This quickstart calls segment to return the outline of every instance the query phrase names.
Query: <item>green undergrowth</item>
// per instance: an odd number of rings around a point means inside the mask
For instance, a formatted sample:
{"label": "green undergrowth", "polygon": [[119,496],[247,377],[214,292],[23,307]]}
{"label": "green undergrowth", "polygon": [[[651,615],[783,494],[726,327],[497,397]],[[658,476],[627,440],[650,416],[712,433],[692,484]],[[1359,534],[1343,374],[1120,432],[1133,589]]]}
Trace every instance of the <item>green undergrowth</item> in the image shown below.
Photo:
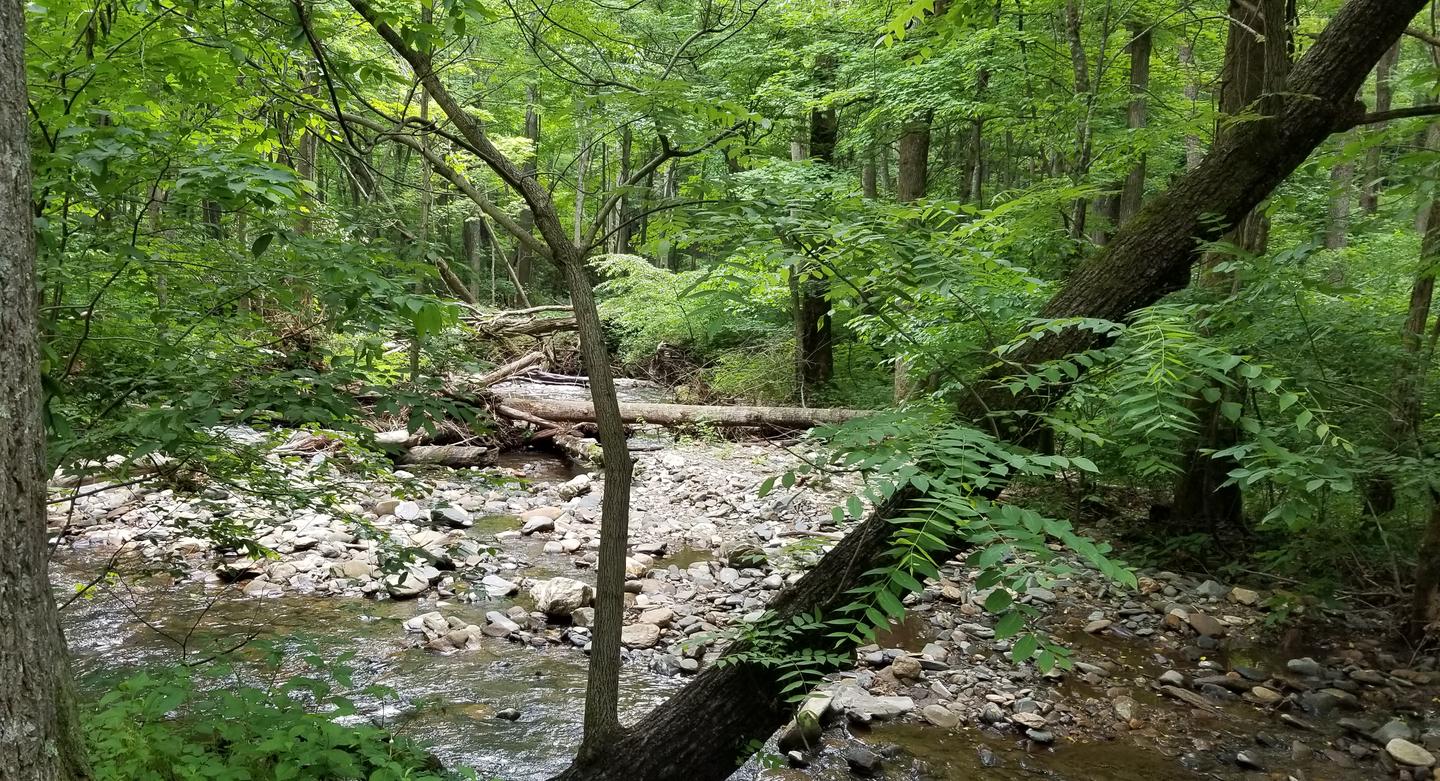
{"label": "green undergrowth", "polygon": [[[359,720],[353,696],[383,699],[395,696],[383,687],[362,687],[354,692],[346,653],[330,661],[313,652],[292,659],[272,649],[262,649],[265,684],[239,683],[254,678],[227,664],[146,672],[129,677],[103,696],[84,720],[96,781],[337,781],[355,779],[370,781],[455,781],[475,778],[473,771],[450,772],[419,745]],[[281,670],[295,672],[281,677]]]}

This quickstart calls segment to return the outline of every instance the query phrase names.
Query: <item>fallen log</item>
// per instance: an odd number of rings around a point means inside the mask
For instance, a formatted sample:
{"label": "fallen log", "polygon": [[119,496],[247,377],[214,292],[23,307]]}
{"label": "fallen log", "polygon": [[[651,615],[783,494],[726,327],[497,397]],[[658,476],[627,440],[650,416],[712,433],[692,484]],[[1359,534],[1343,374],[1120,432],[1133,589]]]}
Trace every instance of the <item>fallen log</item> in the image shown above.
{"label": "fallen log", "polygon": [[544,353],[538,352],[531,352],[516,360],[498,367],[487,373],[474,378],[473,383],[480,387],[488,387],[544,363],[545,359]]}
{"label": "fallen log", "polygon": [[415,464],[438,465],[456,468],[493,465],[499,456],[492,448],[456,445],[413,446],[402,453],[398,458],[400,464]]}
{"label": "fallen log", "polygon": [[[820,425],[840,423],[872,414],[869,410],[821,408],[727,406],[709,406],[654,403],[620,402],[620,413],[625,423],[649,423],[663,425],[692,425],[705,424],[725,426],[789,429],[802,429]],[[501,395],[502,405],[548,421],[564,423],[594,422],[595,414],[593,404],[585,401],[546,399]]]}

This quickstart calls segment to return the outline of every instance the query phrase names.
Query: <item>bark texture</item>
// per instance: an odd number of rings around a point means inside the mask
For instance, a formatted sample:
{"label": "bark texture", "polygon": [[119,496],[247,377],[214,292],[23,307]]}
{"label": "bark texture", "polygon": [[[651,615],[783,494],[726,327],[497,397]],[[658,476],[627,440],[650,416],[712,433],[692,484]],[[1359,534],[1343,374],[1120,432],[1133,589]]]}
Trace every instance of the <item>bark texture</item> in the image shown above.
{"label": "bark texture", "polygon": [[[1042,317],[1098,317],[1119,320],[1184,285],[1197,258],[1197,241],[1214,240],[1225,225],[1237,223],[1289,175],[1350,112],[1356,89],[1380,57],[1425,4],[1425,0],[1351,0],[1341,8],[1293,72],[1289,93],[1278,98],[1274,118],[1242,124],[1193,170],[1147,204],[1114,238],[1109,246],[1077,269],[1065,287],[1041,310]],[[739,664],[710,668],[604,748],[555,777],[564,781],[657,781],[681,778],[691,781],[722,781],[747,754],[751,740],[766,738],[790,716],[776,671]],[[817,608],[824,613],[848,602],[847,592],[889,547],[891,502],[853,530],[802,579],[781,593],[770,606],[784,618]],[[1025,364],[1043,361],[1094,346],[1094,333],[1070,329],[1026,346],[1015,359]],[[1042,399],[1021,399],[1037,409],[1047,402]]]}
{"label": "bark texture", "polygon": [[0,778],[28,781],[73,781],[90,778],[79,727],[66,645],[49,584],[46,512],[46,463],[42,422],[34,240],[32,222],[24,50],[24,18],[22,2],[0,2],[0,332],[0,528]]}

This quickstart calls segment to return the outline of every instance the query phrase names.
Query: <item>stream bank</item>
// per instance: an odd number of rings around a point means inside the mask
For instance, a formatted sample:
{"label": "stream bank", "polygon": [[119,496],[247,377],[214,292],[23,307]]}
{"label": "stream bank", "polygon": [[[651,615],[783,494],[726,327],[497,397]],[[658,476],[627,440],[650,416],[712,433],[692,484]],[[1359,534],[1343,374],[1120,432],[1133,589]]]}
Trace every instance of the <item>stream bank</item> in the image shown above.
{"label": "stream bank", "polygon": [[[323,646],[355,650],[361,680],[389,684],[399,699],[372,703],[367,715],[422,738],[443,760],[507,779],[540,779],[563,767],[578,740],[588,631],[584,604],[542,610],[534,597],[555,597],[555,578],[577,581],[580,594],[592,580],[598,529],[598,482],[562,460],[533,452],[485,469],[424,471],[381,483],[352,483],[337,513],[309,510],[280,513],[212,486],[191,494],[160,486],[118,488],[53,506],[55,528],[62,529],[54,577],[64,600],[111,561],[122,574],[63,613],[83,681],[94,690],[122,672],[228,647],[254,633],[288,642],[307,636]],[[1040,628],[1074,650],[1075,669],[1049,675],[1012,663],[981,606],[986,596],[957,564],[910,602],[908,619],[834,680],[823,746],[791,760],[774,747],[742,769],[740,779],[841,779],[871,771],[896,779],[1135,779],[1166,778],[1429,779],[1419,761],[1440,751],[1435,658],[1395,658],[1377,640],[1385,630],[1376,617],[1348,614],[1332,639],[1291,655],[1268,647],[1267,593],[1173,573],[1144,572],[1138,593],[1119,589],[1075,559],[1071,577],[1037,584],[1019,598],[1041,610]],[[623,709],[634,718],[680,686],[716,652],[706,637],[754,616],[785,582],[798,576],[838,535],[828,511],[846,492],[839,484],[755,496],[760,480],[794,466],[796,457],[772,445],[654,440],[663,449],[636,452]],[[255,559],[188,533],[218,519],[248,527],[275,556]],[[334,467],[329,451],[288,453],[282,443],[277,459],[295,481],[318,481]],[[1408,766],[1394,759],[1395,738],[1419,749]]]}

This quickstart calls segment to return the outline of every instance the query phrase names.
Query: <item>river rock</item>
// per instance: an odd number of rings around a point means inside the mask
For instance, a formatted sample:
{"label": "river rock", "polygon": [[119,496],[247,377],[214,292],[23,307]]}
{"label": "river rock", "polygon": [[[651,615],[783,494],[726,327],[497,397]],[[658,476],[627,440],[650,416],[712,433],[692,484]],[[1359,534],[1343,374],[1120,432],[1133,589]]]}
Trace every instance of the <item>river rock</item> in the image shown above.
{"label": "river rock", "polygon": [[1187,622],[1197,633],[1204,637],[1223,637],[1226,633],[1226,628],[1217,619],[1202,613],[1192,613],[1187,616]]}
{"label": "river rock", "polygon": [[1288,671],[1307,677],[1318,677],[1322,670],[1321,665],[1312,658],[1308,657],[1289,659],[1286,664]]}
{"label": "river rock", "polygon": [[882,758],[877,754],[861,746],[851,746],[846,749],[844,754],[847,765],[854,774],[863,777],[876,777],[881,773],[883,766]]}
{"label": "river rock", "polygon": [[640,623],[651,624],[661,627],[666,627],[670,625],[674,618],[674,611],[667,607],[659,607],[642,612],[639,618]]}
{"label": "river rock", "polygon": [[595,610],[591,607],[582,607],[573,611],[571,615],[572,626],[587,628],[593,626],[595,615]]}
{"label": "river rock", "polygon": [[922,674],[922,667],[919,660],[907,655],[903,655],[895,658],[891,665],[890,670],[897,679],[906,680],[918,680]]}
{"label": "river rock", "polygon": [[393,515],[401,500],[390,498],[392,499],[384,499],[376,502],[373,508],[373,512],[377,516]]}
{"label": "river rock", "polygon": [[449,630],[449,624],[445,617],[438,611],[433,611],[418,615],[406,620],[403,625],[406,632],[419,634],[436,635]]}
{"label": "river rock", "polygon": [[592,479],[589,474],[580,474],[556,488],[556,493],[561,499],[568,500],[587,493],[592,488]]}
{"label": "river rock", "polygon": [[659,641],[661,634],[660,627],[653,624],[640,623],[623,626],[621,637],[622,644],[631,648],[650,648],[655,646]]}
{"label": "river rock", "polygon": [[260,598],[273,598],[282,596],[284,592],[282,587],[263,578],[255,578],[244,587],[243,592],[246,596]]}
{"label": "river rock", "polygon": [[468,528],[474,525],[472,514],[461,507],[445,507],[431,509],[430,518],[434,524],[451,528]]}
{"label": "river rock", "polygon": [[1260,600],[1260,595],[1256,591],[1239,587],[1234,587],[1229,593],[1228,598],[1232,602],[1247,606],[1254,606],[1258,604]]}
{"label": "river rock", "polygon": [[1402,738],[1397,738],[1388,742],[1385,746],[1386,753],[1399,764],[1415,767],[1430,768],[1436,764],[1435,756],[1423,748]]}
{"label": "river rock", "polygon": [[352,559],[331,566],[331,571],[334,576],[348,579],[357,580],[369,577],[372,568],[369,563],[360,559]]}
{"label": "river rock", "polygon": [[504,597],[512,595],[519,591],[519,586],[513,582],[493,574],[485,576],[481,581],[481,585],[485,588],[487,594],[491,597]]}
{"label": "river rock", "polygon": [[537,610],[552,618],[561,618],[568,617],[577,609],[589,605],[594,595],[594,589],[587,584],[571,578],[558,577],[536,584],[531,590],[531,594],[535,601]]}
{"label": "river rock", "polygon": [[1384,746],[1388,745],[1392,740],[1401,739],[1408,741],[1414,739],[1414,732],[1404,720],[1394,719],[1383,725],[1370,734],[1370,738],[1379,745]]}
{"label": "river rock", "polygon": [[427,565],[413,566],[402,573],[395,573],[387,576],[384,580],[384,585],[388,593],[395,599],[414,599],[429,590],[432,580],[429,574],[434,572],[434,578],[439,578],[439,571]]}
{"label": "river rock", "polygon": [[914,702],[910,697],[898,696],[874,696],[854,684],[841,685],[835,689],[830,705],[831,711],[842,714],[853,713],[861,716],[862,720],[894,718],[914,710],[915,706]]}
{"label": "river rock", "polygon": [[507,637],[521,631],[521,626],[499,611],[489,611],[486,615],[487,624],[483,631],[487,635],[494,637]]}
{"label": "river rock", "polygon": [[404,521],[413,521],[417,520],[421,517],[422,513],[420,506],[415,501],[402,501],[397,504],[393,510],[392,514],[397,518]]}
{"label": "river rock", "polygon": [[959,722],[959,715],[940,704],[932,704],[925,707],[922,711],[922,717],[931,724],[942,729],[951,729],[957,726]]}
{"label": "river rock", "polygon": [[527,517],[520,531],[521,534],[527,536],[543,532],[549,532],[553,530],[555,526],[555,519],[547,516],[539,515]]}

